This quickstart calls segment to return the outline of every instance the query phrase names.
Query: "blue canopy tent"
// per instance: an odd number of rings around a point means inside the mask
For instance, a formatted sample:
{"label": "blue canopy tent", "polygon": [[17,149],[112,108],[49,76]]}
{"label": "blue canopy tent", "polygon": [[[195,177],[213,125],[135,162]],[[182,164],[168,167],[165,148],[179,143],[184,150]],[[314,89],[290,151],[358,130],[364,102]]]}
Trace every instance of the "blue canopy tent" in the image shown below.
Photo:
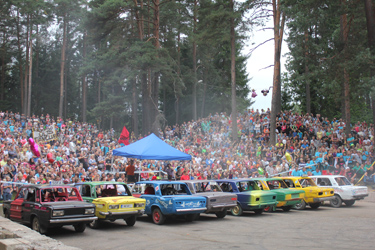
{"label": "blue canopy tent", "polygon": [[191,160],[191,155],[184,153],[169,145],[163,141],[154,134],[150,134],[150,135],[144,138],[129,145],[113,150],[113,156],[121,156],[131,158],[143,159],[162,160]]}

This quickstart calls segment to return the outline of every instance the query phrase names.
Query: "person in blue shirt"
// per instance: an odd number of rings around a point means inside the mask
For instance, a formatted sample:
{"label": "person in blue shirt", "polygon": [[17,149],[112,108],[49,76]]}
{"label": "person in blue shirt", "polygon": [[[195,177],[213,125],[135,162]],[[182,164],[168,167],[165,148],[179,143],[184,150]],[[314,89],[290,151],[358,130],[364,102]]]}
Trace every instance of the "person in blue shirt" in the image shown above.
{"label": "person in blue shirt", "polygon": [[291,174],[293,176],[301,176],[301,173],[298,169],[298,167],[293,166],[293,170]]}
{"label": "person in blue shirt", "polygon": [[322,174],[319,168],[315,168],[317,169],[314,171],[312,171],[312,175],[314,176],[318,175],[322,175]]}

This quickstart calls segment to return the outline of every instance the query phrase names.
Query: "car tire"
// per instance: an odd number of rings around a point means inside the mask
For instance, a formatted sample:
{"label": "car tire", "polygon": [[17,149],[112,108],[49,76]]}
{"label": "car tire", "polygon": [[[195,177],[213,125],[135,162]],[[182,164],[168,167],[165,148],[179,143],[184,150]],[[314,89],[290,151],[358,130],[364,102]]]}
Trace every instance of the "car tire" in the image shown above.
{"label": "car tire", "polygon": [[348,201],[344,201],[345,205],[349,207],[355,204],[355,200],[346,200]]}
{"label": "car tire", "polygon": [[162,214],[161,210],[158,208],[154,208],[152,212],[152,218],[154,223],[158,225],[160,225],[164,224],[166,217],[166,216]]}
{"label": "car tire", "polygon": [[220,211],[215,213],[218,219],[219,218],[224,218],[227,214],[227,209],[222,210],[224,211]]}
{"label": "car tire", "polygon": [[309,204],[312,209],[318,209],[320,207],[321,203],[320,202],[318,203],[313,203]]}
{"label": "car tire", "polygon": [[290,211],[291,207],[292,206],[285,206],[281,208],[283,209],[282,210],[286,212]]}
{"label": "car tire", "polygon": [[[264,209],[257,209],[253,211],[255,212],[255,214],[259,215],[263,213]],[[271,208],[271,207],[270,207]],[[271,210],[271,209],[270,210]]]}
{"label": "car tire", "polygon": [[35,231],[39,232],[41,234],[45,234],[46,232],[46,230],[41,226],[39,218],[35,216],[32,221],[32,229]]}
{"label": "car tire", "polygon": [[80,233],[84,232],[86,228],[86,224],[84,223],[80,223],[75,225],[74,224],[74,228],[76,232]]}
{"label": "car tire", "polygon": [[306,202],[303,200],[301,200],[301,202],[295,205],[294,206],[295,209],[298,210],[304,210],[306,207]]}
{"label": "car tire", "polygon": [[231,209],[231,211],[232,215],[237,216],[241,216],[243,214],[243,210],[242,208],[238,203],[236,206]]}
{"label": "car tire", "polygon": [[4,209],[4,217],[8,219],[10,219],[10,212],[7,208],[5,211]]}
{"label": "car tire", "polygon": [[340,196],[338,195],[334,195],[334,200],[333,198],[330,202],[330,205],[335,208],[337,208],[341,207],[342,203],[342,200]]}
{"label": "car tire", "polygon": [[88,224],[90,228],[94,229],[98,229],[100,226],[100,221],[99,220],[95,220],[89,223]]}
{"label": "car tire", "polygon": [[136,216],[131,216],[131,217],[124,219],[128,227],[129,226],[134,226],[136,222]]}

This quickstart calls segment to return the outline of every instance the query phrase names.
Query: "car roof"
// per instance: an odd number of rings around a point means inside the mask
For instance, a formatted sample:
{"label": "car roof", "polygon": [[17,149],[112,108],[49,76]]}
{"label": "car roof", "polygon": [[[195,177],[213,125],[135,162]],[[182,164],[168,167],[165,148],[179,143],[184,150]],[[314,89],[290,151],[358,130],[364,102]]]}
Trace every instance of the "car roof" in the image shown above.
{"label": "car roof", "polygon": [[225,181],[228,182],[232,182],[247,181],[253,181],[256,179],[250,178],[243,178],[239,179],[227,179],[213,180],[214,181],[221,182]]}
{"label": "car roof", "polygon": [[185,184],[185,182],[181,181],[159,181],[155,180],[157,181],[144,181],[136,182],[136,184],[160,184],[158,185],[163,184]]}
{"label": "car roof", "polygon": [[332,178],[340,177],[344,177],[346,176],[338,175],[317,175],[313,176],[309,176],[312,177],[321,177],[319,178],[324,177],[334,177]]}
{"label": "car roof", "polygon": [[181,182],[190,183],[194,183],[209,182],[216,182],[216,180],[185,180]]}
{"label": "car roof", "polygon": [[82,184],[91,185],[103,185],[118,184],[127,184],[123,182],[107,181],[97,181],[95,182],[80,182],[75,184],[80,185],[84,185]]}
{"label": "car roof", "polygon": [[23,187],[29,188],[31,187],[39,189],[48,188],[71,188],[74,186],[63,184],[59,185],[59,184],[54,185],[44,184],[26,184],[28,185],[23,185]]}

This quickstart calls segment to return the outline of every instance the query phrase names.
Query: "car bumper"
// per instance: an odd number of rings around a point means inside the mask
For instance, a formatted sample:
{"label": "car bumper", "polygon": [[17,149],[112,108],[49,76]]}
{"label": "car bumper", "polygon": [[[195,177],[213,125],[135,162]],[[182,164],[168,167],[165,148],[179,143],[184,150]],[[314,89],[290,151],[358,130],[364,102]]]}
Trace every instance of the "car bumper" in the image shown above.
{"label": "car bumper", "polygon": [[90,222],[98,219],[98,217],[94,216],[90,217],[76,218],[58,219],[52,219],[48,222],[51,224],[73,224],[83,222]]}
{"label": "car bumper", "polygon": [[218,212],[222,211],[226,209],[231,209],[236,206],[236,204],[232,204],[230,205],[216,205],[209,207],[208,208],[205,212],[208,213],[214,212]]}
{"label": "car bumper", "polygon": [[250,210],[263,209],[269,206],[274,206],[278,203],[275,201],[273,202],[267,202],[256,204],[250,203],[252,204],[248,204],[246,209],[243,210]]}
{"label": "car bumper", "polygon": [[359,200],[363,199],[369,195],[370,194],[361,194],[357,195],[353,195],[353,199],[355,200]]}
{"label": "car bumper", "polygon": [[176,209],[176,212],[204,212],[208,209],[204,208],[185,208],[181,209]]}
{"label": "car bumper", "polygon": [[334,199],[334,196],[330,196],[330,197],[315,198],[313,198],[313,203],[317,203],[326,201],[330,201]]}
{"label": "car bumper", "polygon": [[140,216],[144,214],[144,209],[140,209],[140,210],[131,211],[117,212],[105,212],[101,211],[100,210],[99,215],[104,216],[109,219],[109,217],[120,217],[124,216],[126,217],[134,215],[138,215]]}

